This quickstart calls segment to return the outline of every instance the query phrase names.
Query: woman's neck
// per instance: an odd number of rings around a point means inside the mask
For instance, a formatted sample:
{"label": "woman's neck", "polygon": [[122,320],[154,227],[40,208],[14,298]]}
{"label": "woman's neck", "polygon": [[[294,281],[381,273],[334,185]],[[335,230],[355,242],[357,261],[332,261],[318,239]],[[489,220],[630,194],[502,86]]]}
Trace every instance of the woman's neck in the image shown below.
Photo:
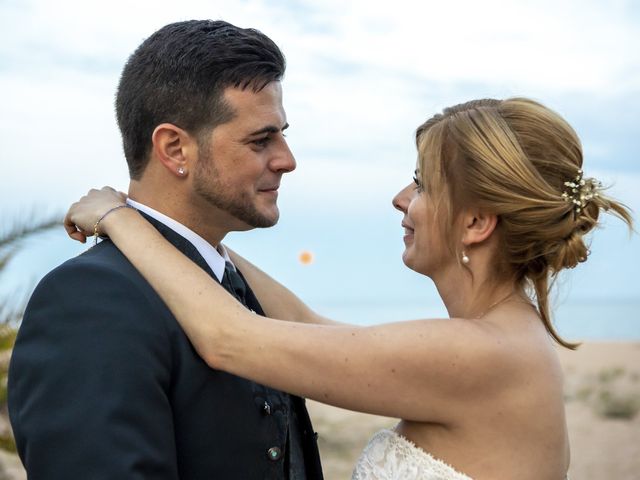
{"label": "woman's neck", "polygon": [[439,293],[451,318],[479,319],[501,305],[509,302],[516,298],[522,299],[524,292],[515,282],[507,281],[500,282],[490,281],[487,276],[471,275],[469,271],[462,270],[458,275],[449,275],[444,279],[434,280]]}

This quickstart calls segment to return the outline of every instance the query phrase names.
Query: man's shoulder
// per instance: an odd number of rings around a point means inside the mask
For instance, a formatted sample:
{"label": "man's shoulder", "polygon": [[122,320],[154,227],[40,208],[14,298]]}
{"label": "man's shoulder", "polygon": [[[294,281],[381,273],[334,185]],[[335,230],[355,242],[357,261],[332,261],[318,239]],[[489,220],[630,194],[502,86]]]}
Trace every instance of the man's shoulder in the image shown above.
{"label": "man's shoulder", "polygon": [[126,299],[126,303],[133,302],[141,307],[145,304],[155,309],[160,299],[148,283],[129,261],[111,242],[104,241],[85,252],[66,261],[52,270],[43,277],[35,288],[26,310],[42,303],[50,304],[53,298],[58,304],[64,304],[65,299],[82,305],[94,301],[117,303],[119,299]]}
{"label": "man's shoulder", "polygon": [[61,280],[66,280],[71,277],[81,280],[99,282],[107,279],[112,280],[119,277],[126,283],[140,281],[142,277],[128,260],[111,241],[104,241],[75,257],[68,259],[44,276],[40,283],[55,283]]}
{"label": "man's shoulder", "polygon": [[23,320],[23,325],[35,322],[47,322],[54,317],[64,317],[74,324],[78,323],[75,319],[93,315],[113,323],[124,322],[126,317],[136,317],[138,326],[145,324],[156,324],[159,319],[170,320],[171,313],[150,285],[118,249],[111,242],[105,241],[77,256],[66,261],[45,275],[36,287],[28,303]]}

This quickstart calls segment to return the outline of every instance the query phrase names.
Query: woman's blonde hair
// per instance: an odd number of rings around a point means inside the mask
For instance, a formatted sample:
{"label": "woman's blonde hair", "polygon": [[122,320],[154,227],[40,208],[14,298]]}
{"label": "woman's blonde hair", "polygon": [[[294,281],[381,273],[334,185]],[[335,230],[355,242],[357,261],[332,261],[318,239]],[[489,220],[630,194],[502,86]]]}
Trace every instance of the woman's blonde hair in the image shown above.
{"label": "woman's blonde hair", "polygon": [[534,294],[540,316],[548,332],[560,344],[573,350],[578,345],[563,340],[554,329],[549,312],[549,292],[556,275],[565,268],[572,268],[587,259],[589,252],[584,236],[596,226],[601,211],[609,211],[622,219],[631,227],[633,219],[625,206],[604,195],[602,187],[593,179],[582,176],[583,155],[580,140],[569,124],[556,113],[536,102],[525,98],[514,98],[505,100],[481,99],[450,107],[428,120],[418,128],[416,135],[422,184],[431,195],[444,194],[445,201],[441,202],[440,223],[445,232],[450,232],[452,221],[465,208],[473,207],[497,215],[500,246],[494,272],[496,279],[514,281]]}

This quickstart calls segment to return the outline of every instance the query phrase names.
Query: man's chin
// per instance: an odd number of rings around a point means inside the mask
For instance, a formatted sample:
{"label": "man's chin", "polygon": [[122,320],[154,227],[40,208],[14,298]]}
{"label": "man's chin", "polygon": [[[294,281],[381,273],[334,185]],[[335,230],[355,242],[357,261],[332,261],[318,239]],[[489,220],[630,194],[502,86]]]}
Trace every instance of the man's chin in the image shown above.
{"label": "man's chin", "polygon": [[269,228],[274,226],[278,223],[279,217],[279,215],[274,216],[276,217],[264,218],[261,222],[253,224],[253,228]]}
{"label": "man's chin", "polygon": [[269,228],[275,226],[279,219],[279,211],[276,209],[275,211],[268,214],[263,214],[255,211],[252,215],[245,214],[239,217],[237,217],[241,224],[237,229],[233,229],[237,231],[245,231],[257,228]]}

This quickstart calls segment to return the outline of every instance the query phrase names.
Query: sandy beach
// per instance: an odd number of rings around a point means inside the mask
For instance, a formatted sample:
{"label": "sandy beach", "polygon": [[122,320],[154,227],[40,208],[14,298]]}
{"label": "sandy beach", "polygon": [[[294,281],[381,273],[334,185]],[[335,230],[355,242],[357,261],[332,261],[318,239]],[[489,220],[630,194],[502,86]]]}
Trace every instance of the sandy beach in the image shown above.
{"label": "sandy beach", "polygon": [[[572,449],[572,463],[569,474],[572,480],[636,480],[640,478],[640,413],[634,415],[640,408],[640,342],[587,342],[576,352],[560,349],[560,356],[565,370],[567,415]],[[326,480],[338,480],[350,478],[352,468],[361,450],[375,431],[395,425],[398,420],[351,412],[310,401],[308,406],[318,433]],[[16,455],[0,452],[0,480],[25,480],[26,476]]]}

